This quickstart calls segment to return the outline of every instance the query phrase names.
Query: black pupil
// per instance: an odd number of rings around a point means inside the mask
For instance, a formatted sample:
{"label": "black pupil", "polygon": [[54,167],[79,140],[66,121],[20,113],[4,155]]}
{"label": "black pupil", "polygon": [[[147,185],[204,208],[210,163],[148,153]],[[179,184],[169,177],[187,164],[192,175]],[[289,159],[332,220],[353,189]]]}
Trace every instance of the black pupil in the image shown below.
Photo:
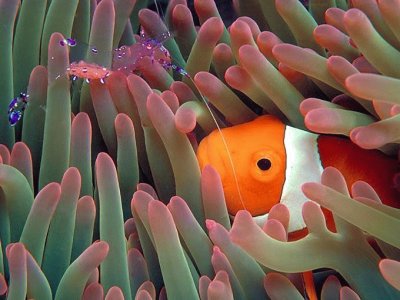
{"label": "black pupil", "polygon": [[271,166],[271,162],[270,160],[266,158],[261,158],[263,159],[258,160],[257,165],[260,170],[264,171],[269,170]]}

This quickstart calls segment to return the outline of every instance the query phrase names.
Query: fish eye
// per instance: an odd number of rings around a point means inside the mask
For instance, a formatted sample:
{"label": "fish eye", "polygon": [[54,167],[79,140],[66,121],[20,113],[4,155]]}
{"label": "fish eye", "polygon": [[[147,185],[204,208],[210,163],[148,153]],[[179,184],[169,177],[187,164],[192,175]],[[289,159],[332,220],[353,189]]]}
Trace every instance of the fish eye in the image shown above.
{"label": "fish eye", "polygon": [[257,161],[257,167],[262,171],[266,171],[270,169],[271,167],[271,161],[269,159],[265,158],[262,158]]}

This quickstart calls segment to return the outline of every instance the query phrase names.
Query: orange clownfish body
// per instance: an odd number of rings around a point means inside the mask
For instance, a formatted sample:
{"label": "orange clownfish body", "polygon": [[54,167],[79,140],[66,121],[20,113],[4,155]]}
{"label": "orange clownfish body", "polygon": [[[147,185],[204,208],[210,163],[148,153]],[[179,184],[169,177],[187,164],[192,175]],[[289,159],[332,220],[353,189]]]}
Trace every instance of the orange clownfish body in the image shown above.
{"label": "orange clownfish body", "polygon": [[[263,222],[272,206],[278,203],[286,204],[290,212],[289,232],[294,232],[305,228],[301,213],[302,205],[307,199],[301,191],[301,185],[306,182],[319,182],[322,170],[328,166],[332,166],[340,170],[344,176],[349,186],[358,180],[366,181],[376,190],[385,204],[395,207],[400,207],[400,193],[393,187],[393,177],[398,171],[398,164],[396,160],[385,155],[377,150],[365,150],[352,143],[349,139],[335,136],[319,135],[284,125],[277,117],[266,115],[247,123],[223,129],[222,133],[227,144],[232,161],[231,163],[224,143],[219,132],[215,131],[201,141],[197,154],[201,169],[209,163],[220,173],[228,210],[231,215],[235,215],[240,209],[247,209],[259,223]],[[236,174],[236,180],[233,174],[232,163]]]}

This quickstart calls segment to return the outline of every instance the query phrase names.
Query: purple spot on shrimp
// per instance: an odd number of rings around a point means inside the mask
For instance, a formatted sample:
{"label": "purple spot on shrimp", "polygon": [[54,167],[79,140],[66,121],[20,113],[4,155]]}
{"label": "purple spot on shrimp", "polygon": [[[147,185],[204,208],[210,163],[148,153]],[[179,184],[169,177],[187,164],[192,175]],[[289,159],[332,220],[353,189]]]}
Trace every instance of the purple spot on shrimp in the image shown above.
{"label": "purple spot on shrimp", "polygon": [[71,47],[73,47],[77,45],[77,43],[75,39],[71,38],[67,38],[67,44]]}
{"label": "purple spot on shrimp", "polygon": [[72,47],[76,46],[77,44],[76,40],[72,38],[65,38],[58,43],[62,46],[67,46],[65,45]]}
{"label": "purple spot on shrimp", "polygon": [[8,108],[8,113],[9,123],[12,127],[13,126],[21,119],[22,115],[23,112],[28,104],[28,100],[29,96],[25,93],[19,93],[21,94],[17,97],[13,98],[10,102]]}
{"label": "purple spot on shrimp", "polygon": [[11,126],[15,126],[21,118],[22,115],[21,112],[16,111],[15,113],[14,111],[9,114],[9,123]]}

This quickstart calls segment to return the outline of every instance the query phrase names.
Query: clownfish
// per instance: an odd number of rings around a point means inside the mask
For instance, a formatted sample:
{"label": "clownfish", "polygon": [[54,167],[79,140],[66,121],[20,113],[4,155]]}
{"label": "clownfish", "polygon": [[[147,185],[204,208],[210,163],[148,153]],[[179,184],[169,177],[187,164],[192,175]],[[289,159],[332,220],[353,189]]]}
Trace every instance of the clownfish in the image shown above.
{"label": "clownfish", "polygon": [[270,115],[264,115],[250,122],[222,129],[221,132],[214,131],[202,140],[197,151],[197,156],[201,170],[205,165],[210,164],[219,172],[224,190],[228,213],[233,216],[240,210],[244,209],[250,212],[258,224],[263,224],[266,219],[271,208],[278,203],[286,204],[290,213],[288,233],[298,232],[306,227],[301,212],[303,203],[308,200],[301,190],[301,184],[308,182],[319,182],[324,168],[331,166],[340,170],[346,180],[347,185],[351,186],[355,181],[362,180],[368,182],[376,191],[381,198],[384,204],[394,207],[400,207],[400,192],[394,187],[393,178],[398,171],[398,162],[393,158],[389,157],[377,150],[365,150],[352,143],[348,138],[338,136],[320,135],[302,130],[286,125],[277,118]]}

